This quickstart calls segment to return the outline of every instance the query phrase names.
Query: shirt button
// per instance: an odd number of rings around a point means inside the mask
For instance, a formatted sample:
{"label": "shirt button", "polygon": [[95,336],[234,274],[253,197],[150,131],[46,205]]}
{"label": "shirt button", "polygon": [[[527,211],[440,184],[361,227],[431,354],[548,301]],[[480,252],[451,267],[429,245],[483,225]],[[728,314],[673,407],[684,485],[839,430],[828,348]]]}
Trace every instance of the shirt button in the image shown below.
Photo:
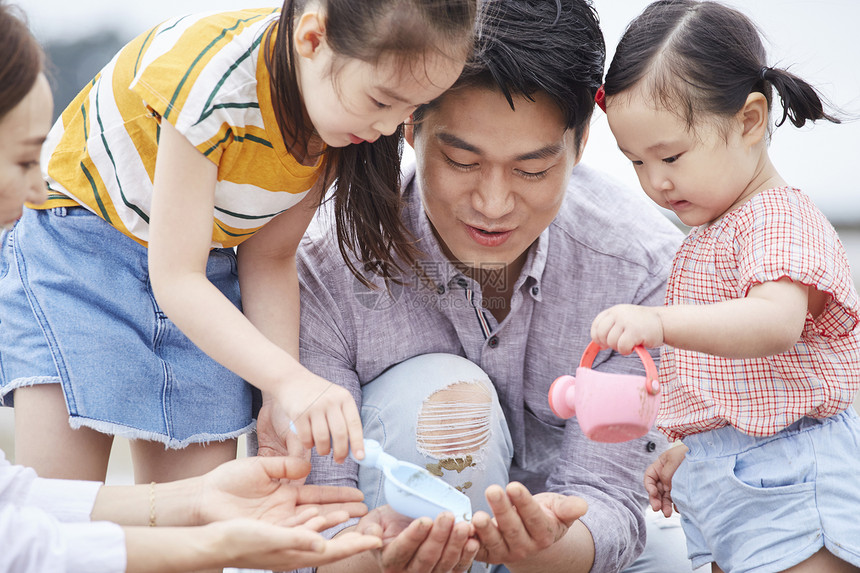
{"label": "shirt button", "polygon": [[440,295],[445,293],[445,286],[443,285],[438,285],[437,288],[437,293],[440,294]]}
{"label": "shirt button", "polygon": [[656,443],[652,441],[648,441],[645,447],[646,451],[650,453],[650,452],[654,452],[656,449]]}
{"label": "shirt button", "polygon": [[465,289],[467,288],[468,284],[465,278],[461,277],[457,279],[457,283],[460,288]]}
{"label": "shirt button", "polygon": [[497,336],[493,336],[488,340],[488,344],[490,348],[495,348],[499,345],[499,340]]}
{"label": "shirt button", "polygon": [[537,296],[538,296],[539,292],[539,287],[537,286],[533,286],[531,290],[532,295]]}

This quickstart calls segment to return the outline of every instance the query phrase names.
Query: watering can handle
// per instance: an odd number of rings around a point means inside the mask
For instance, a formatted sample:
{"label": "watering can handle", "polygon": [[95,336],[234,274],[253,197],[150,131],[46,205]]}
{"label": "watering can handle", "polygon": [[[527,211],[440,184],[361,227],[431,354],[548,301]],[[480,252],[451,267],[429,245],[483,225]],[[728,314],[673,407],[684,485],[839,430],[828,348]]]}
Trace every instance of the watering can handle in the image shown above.
{"label": "watering can handle", "polygon": [[[634,347],[634,350],[637,354],[645,367],[648,392],[653,395],[659,393],[659,386],[657,369],[649,353],[648,353],[642,345]],[[591,341],[586,348],[581,359],[579,366],[585,368],[590,368],[595,358],[602,349],[595,342]]]}

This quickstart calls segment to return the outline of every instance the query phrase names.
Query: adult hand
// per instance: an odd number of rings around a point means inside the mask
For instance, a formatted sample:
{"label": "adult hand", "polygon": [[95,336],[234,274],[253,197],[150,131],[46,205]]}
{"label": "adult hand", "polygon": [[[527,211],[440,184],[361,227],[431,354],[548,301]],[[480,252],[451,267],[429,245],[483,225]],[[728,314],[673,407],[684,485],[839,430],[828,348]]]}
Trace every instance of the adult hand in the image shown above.
{"label": "adult hand", "polygon": [[[229,552],[225,558],[216,559],[217,563],[240,568],[263,569],[283,571],[306,567],[315,567],[340,560],[382,546],[379,537],[363,535],[356,532],[347,533],[327,541],[314,530],[304,527],[282,527],[252,520],[241,519],[215,523],[205,527],[214,530],[215,547],[212,554]],[[314,528],[325,527],[320,522]]]}
{"label": "adult hand", "polygon": [[264,394],[262,406],[258,414],[256,431],[258,444],[257,456],[284,456],[297,457],[309,461],[311,457],[311,450],[304,447],[297,433],[292,430],[289,419],[285,412],[274,404],[273,399],[268,394]]}
{"label": "adult hand", "polygon": [[412,573],[431,572],[435,573],[468,571],[479,547],[478,541],[472,537],[474,530],[471,524],[467,522],[456,523],[453,515],[449,512],[444,512],[432,520],[426,517],[413,520],[396,512],[387,505],[373,510],[360,520],[356,528],[359,533],[382,537],[383,547],[377,553],[377,558],[382,571],[388,573],[408,571]]}
{"label": "adult hand", "polygon": [[304,478],[310,470],[310,462],[290,457],[257,457],[236,459],[220,466],[201,477],[199,509],[200,524],[239,517],[260,519],[270,523],[282,525],[295,525],[317,515],[328,516],[338,520],[331,523],[326,517],[326,528],[350,517],[358,517],[367,513],[360,490],[354,488],[329,486],[297,485],[290,481]]}
{"label": "adult hand", "polygon": [[674,505],[671,496],[672,479],[675,472],[683,461],[688,448],[682,444],[666,450],[646,469],[644,483],[652,510],[657,511],[662,511],[665,517],[671,517]]}
{"label": "adult hand", "polygon": [[590,333],[592,340],[604,348],[612,348],[625,355],[631,353],[635,346],[643,345],[652,349],[661,346],[664,341],[663,327],[659,312],[661,307],[652,307],[627,304],[621,304],[605,309],[593,320]]}
{"label": "adult hand", "polygon": [[473,517],[472,522],[481,545],[476,557],[477,560],[495,564],[501,563],[510,564],[525,560],[550,547],[562,538],[574,522],[587,512],[587,503],[581,498],[546,492],[532,496],[525,486],[517,482],[512,482],[504,489],[497,485],[487,487],[486,498],[495,517],[479,510]]}

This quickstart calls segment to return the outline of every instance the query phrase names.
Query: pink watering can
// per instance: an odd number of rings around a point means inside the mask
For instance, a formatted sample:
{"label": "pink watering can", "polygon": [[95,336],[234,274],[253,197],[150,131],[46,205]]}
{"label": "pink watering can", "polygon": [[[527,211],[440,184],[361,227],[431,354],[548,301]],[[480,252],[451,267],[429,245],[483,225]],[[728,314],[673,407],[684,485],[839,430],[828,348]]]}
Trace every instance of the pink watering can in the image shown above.
{"label": "pink watering can", "polygon": [[660,385],[657,379],[657,369],[648,352],[640,345],[634,349],[645,366],[646,372],[645,376],[599,372],[590,368],[601,348],[592,341],[584,352],[575,376],[564,375],[556,379],[551,386],[548,397],[550,407],[557,416],[567,419],[575,415],[582,430],[589,439],[600,442],[622,442],[644,436],[654,424],[660,404]]}

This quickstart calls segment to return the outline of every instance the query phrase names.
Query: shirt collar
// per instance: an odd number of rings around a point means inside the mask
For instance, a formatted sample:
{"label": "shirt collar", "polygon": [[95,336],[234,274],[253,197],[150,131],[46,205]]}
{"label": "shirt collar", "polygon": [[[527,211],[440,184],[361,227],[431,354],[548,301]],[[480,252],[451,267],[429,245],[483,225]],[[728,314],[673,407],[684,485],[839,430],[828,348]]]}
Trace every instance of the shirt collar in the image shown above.
{"label": "shirt collar", "polygon": [[[549,248],[551,223],[539,236],[537,240],[531,246],[528,251],[527,258],[522,271],[520,279],[523,280],[530,277],[533,282],[530,293],[536,300],[540,300],[541,283],[541,279],[545,269]],[[519,284],[517,288],[522,287]]]}

